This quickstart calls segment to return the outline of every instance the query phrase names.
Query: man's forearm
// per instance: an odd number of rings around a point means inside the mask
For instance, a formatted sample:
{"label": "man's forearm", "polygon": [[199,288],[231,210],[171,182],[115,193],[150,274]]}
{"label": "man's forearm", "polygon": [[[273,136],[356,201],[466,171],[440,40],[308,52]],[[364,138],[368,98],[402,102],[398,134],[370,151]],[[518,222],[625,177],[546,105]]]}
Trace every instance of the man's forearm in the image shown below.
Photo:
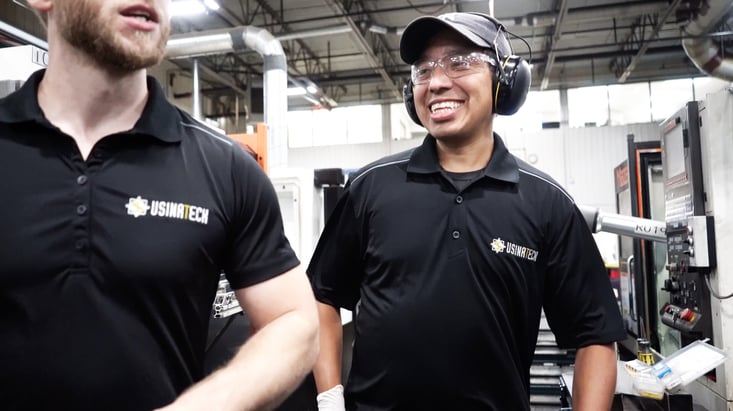
{"label": "man's forearm", "polygon": [[617,367],[615,343],[607,345],[593,345],[577,349],[573,382],[573,411],[589,411],[610,410],[615,390]]}
{"label": "man's forearm", "polygon": [[338,308],[325,304],[317,303],[319,316],[320,330],[320,352],[313,370],[318,394],[319,393],[326,391],[342,383],[341,376],[342,343],[343,337],[341,320]]}
{"label": "man's forearm", "polygon": [[317,323],[312,317],[296,312],[291,312],[283,315],[254,334],[239,350],[232,360],[223,367],[186,391],[164,411],[183,410],[231,410],[235,411],[273,409],[285,399],[311,369],[318,353],[317,332]]}

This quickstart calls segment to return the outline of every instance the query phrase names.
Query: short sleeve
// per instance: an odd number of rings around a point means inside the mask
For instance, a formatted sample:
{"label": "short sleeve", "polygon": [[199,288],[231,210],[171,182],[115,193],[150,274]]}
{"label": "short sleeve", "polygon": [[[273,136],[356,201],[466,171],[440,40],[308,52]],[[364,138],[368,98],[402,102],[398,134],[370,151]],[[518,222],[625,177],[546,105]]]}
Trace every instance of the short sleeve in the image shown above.
{"label": "short sleeve", "polygon": [[363,275],[363,250],[361,238],[362,227],[355,213],[351,194],[348,188],[342,195],[330,216],[320,237],[307,271],[317,300],[333,306],[353,310],[360,297],[360,286]]}
{"label": "short sleeve", "polygon": [[567,205],[555,205],[563,209],[563,213],[554,213],[565,217],[556,220],[547,239],[550,243],[550,255],[546,275],[544,298],[544,309],[549,324],[556,337],[559,346],[566,348],[577,348],[593,344],[605,344],[624,339],[625,333],[619,309],[604,264],[592,235],[577,207],[568,201]]}
{"label": "short sleeve", "polygon": [[232,288],[243,288],[267,280],[283,273],[297,266],[299,262],[285,235],[281,213],[274,187],[260,166],[237,145],[233,151],[232,174],[233,206],[230,212],[230,226],[231,248],[224,269]]}

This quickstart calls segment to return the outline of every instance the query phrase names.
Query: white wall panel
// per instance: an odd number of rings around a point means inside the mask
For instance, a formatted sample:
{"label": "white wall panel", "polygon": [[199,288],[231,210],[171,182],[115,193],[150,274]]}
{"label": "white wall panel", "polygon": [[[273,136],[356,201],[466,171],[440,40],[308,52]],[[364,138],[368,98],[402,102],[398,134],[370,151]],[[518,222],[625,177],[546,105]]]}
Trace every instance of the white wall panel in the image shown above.
{"label": "white wall panel", "polygon": [[292,167],[315,168],[359,168],[373,161],[385,156],[403,151],[421,144],[423,139],[403,139],[401,140],[393,140],[374,143],[298,148],[290,148],[288,154],[288,166]]}
{"label": "white wall panel", "polygon": [[586,128],[570,129],[566,136],[566,162],[567,178],[565,182],[565,187],[574,197],[577,203],[602,208],[608,211],[614,211],[615,207],[613,168],[621,162],[627,156],[627,135],[626,130],[615,127],[603,127],[599,128]]}
{"label": "white wall panel", "polygon": [[513,133],[502,137],[509,150],[518,157],[526,161],[549,175],[564,186],[566,179],[565,150],[566,140],[563,129],[549,129],[534,132],[520,133],[522,132]]}
{"label": "white wall panel", "polygon": [[[654,124],[638,124],[622,126],[552,129],[529,133],[513,133],[502,137],[511,152],[553,177],[581,204],[597,207],[609,212],[615,212],[615,202],[613,180],[613,168],[625,159],[627,154],[627,134],[633,133],[636,141],[651,141],[659,138],[658,126]],[[290,167],[321,168],[358,168],[381,157],[401,151],[421,144],[422,139],[407,139],[386,141],[379,143],[290,149],[288,155]]]}

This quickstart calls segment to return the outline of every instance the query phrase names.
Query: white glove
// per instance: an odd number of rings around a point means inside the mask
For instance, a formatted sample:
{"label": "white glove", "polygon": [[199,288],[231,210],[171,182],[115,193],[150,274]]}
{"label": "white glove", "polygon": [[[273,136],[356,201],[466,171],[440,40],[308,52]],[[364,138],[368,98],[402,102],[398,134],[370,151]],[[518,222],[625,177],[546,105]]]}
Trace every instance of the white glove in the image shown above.
{"label": "white glove", "polygon": [[318,411],[345,411],[344,396],[343,397],[344,388],[341,384],[334,387],[317,395],[317,399]]}

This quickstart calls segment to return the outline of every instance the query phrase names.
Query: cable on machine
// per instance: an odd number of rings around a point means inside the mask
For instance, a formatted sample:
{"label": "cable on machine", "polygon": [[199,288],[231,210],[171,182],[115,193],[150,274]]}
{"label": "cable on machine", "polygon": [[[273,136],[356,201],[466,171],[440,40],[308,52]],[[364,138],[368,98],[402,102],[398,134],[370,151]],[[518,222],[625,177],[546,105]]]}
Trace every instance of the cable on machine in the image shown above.
{"label": "cable on machine", "polygon": [[720,300],[724,300],[733,297],[733,292],[727,295],[723,296],[719,295],[713,288],[710,281],[709,276],[709,274],[705,274],[707,275],[704,275],[705,282],[711,294],[711,295]]}

